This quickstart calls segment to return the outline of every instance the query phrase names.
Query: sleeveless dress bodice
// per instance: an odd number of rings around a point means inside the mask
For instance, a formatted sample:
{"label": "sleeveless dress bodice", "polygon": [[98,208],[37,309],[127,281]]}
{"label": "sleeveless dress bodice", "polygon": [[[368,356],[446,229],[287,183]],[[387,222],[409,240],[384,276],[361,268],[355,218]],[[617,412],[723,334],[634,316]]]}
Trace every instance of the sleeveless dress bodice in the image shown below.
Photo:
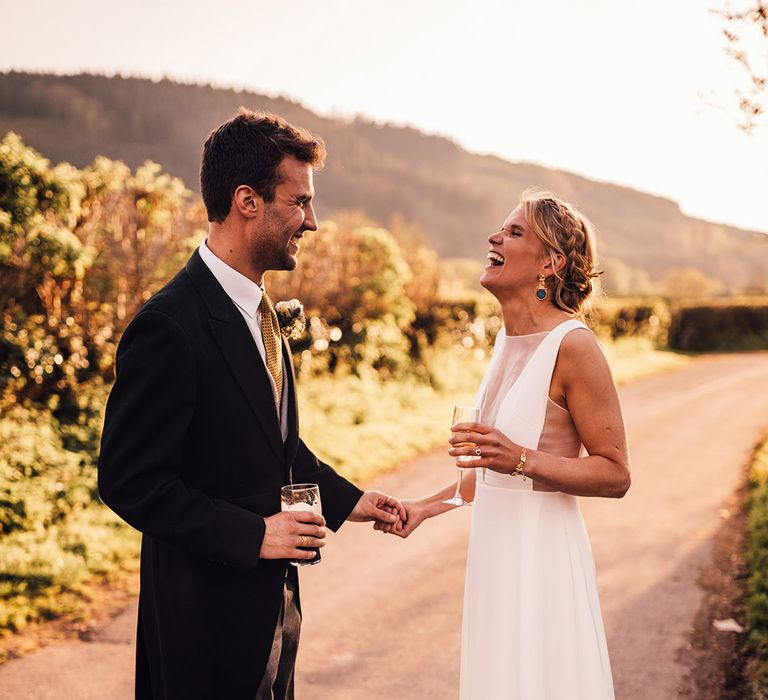
{"label": "sleeveless dress bodice", "polygon": [[[612,678],[600,608],[592,552],[576,496],[556,491],[534,489],[532,480],[478,468],[469,541],[462,627],[460,700],[614,700]],[[582,444],[570,413],[549,399],[549,390],[562,339],[573,330],[587,327],[572,319],[545,333],[509,337],[500,332],[490,363],[474,403],[481,408],[481,423],[494,426],[516,444],[562,457],[578,457]]]}
{"label": "sleeveless dress bodice", "polygon": [[[549,332],[516,336],[505,336],[499,359],[489,371],[487,389],[481,403],[480,422],[487,425],[494,425],[502,401],[519,377],[521,372]],[[548,396],[548,400],[543,428],[536,449],[561,457],[578,457],[581,447],[581,441],[570,413],[553,401]]]}

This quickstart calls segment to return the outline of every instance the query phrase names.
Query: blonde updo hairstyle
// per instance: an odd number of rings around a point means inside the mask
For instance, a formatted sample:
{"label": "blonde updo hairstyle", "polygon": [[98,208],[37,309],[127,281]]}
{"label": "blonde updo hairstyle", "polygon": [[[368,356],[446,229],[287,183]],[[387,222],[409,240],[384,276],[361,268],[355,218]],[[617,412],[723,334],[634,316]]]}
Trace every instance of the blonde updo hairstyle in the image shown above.
{"label": "blonde updo hairstyle", "polygon": [[[593,279],[602,273],[596,271],[596,251],[594,227],[588,219],[569,203],[554,197],[551,193],[528,189],[521,196],[525,219],[530,229],[539,239],[550,256],[553,272],[546,280],[547,296],[557,308],[574,315],[580,314],[594,287]],[[559,271],[555,259],[558,254],[564,257],[565,263]]]}

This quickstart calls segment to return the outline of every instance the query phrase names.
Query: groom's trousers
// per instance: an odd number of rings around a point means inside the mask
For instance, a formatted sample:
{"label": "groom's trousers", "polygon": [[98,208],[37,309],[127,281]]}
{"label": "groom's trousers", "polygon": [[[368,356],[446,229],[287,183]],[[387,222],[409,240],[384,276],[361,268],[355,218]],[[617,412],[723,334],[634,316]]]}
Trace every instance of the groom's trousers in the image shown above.
{"label": "groom's trousers", "polygon": [[285,581],[283,593],[283,604],[277,621],[270,655],[266,670],[254,700],[294,700],[294,672],[300,635],[301,617],[296,601],[296,586],[289,576]]}

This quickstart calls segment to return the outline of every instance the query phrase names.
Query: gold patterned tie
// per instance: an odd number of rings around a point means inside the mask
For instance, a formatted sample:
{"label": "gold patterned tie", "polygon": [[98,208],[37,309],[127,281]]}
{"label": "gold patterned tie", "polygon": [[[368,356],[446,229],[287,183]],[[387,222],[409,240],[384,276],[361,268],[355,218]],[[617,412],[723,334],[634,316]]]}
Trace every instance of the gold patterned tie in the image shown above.
{"label": "gold patterned tie", "polygon": [[276,313],[271,301],[266,292],[263,292],[261,301],[259,306],[261,318],[261,327],[265,350],[267,367],[275,383],[278,403],[282,393],[283,378],[280,330]]}

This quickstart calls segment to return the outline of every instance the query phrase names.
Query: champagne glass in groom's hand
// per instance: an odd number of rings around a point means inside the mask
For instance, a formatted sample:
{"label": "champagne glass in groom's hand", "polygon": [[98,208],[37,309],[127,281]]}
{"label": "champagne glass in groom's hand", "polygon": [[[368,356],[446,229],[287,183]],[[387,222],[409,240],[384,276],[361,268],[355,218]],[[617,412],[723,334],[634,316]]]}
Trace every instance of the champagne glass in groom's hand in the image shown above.
{"label": "champagne glass in groom's hand", "polygon": [[[452,425],[468,422],[479,422],[480,414],[480,409],[474,406],[456,405],[454,408]],[[453,497],[443,503],[459,506],[470,505],[470,502],[464,500],[461,494],[461,486],[464,469],[458,466],[457,483],[455,493]],[[479,459],[479,457],[474,455],[464,455],[457,457],[458,463],[467,462]],[[475,447],[474,443],[462,443],[453,446],[455,447],[470,446]]]}

